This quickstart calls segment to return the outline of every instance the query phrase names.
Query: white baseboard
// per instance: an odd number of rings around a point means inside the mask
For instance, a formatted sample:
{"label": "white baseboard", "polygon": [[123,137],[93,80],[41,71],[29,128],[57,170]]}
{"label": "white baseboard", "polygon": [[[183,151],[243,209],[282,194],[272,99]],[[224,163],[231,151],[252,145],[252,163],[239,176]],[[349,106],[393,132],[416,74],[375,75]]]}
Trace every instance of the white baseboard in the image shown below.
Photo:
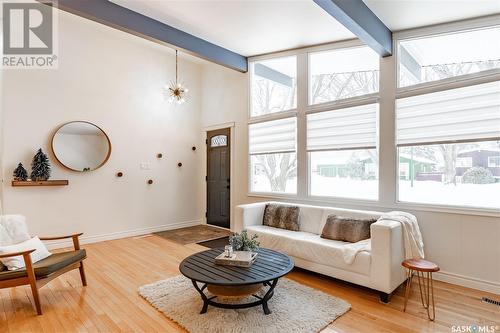
{"label": "white baseboard", "polygon": [[[80,239],[80,244],[89,244],[99,242],[144,235],[152,233],[198,225],[199,225],[203,222],[200,220],[194,220],[190,221],[186,221],[163,225],[151,227],[141,228],[105,234],[88,236],[83,235]],[[53,241],[49,241],[45,242],[47,247],[50,249],[64,248],[73,246],[72,240]]]}
{"label": "white baseboard", "polygon": [[500,283],[469,277],[453,273],[442,271],[433,274],[434,279],[445,282],[470,288],[492,293],[500,295]]}

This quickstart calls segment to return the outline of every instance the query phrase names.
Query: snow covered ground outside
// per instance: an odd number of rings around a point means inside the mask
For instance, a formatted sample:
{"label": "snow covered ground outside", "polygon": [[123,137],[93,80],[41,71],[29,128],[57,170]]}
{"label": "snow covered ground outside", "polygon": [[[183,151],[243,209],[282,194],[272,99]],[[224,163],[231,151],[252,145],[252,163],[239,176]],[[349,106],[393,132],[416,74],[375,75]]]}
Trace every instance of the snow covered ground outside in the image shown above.
{"label": "snow covered ground outside", "polygon": [[495,208],[500,208],[500,183],[484,184],[445,184],[434,181],[415,181],[413,187],[411,187],[411,181],[399,181],[399,201],[408,202],[451,205],[474,207]]}
{"label": "snow covered ground outside", "polygon": [[361,199],[377,200],[378,196],[378,180],[359,180],[347,178],[329,177],[321,176],[313,173],[311,180],[311,195],[316,196],[324,196],[352,198]]}
{"label": "snow covered ground outside", "polygon": [[[412,188],[410,181],[399,180],[399,201],[403,202],[474,207],[483,208],[500,208],[500,183],[486,184],[445,184],[434,181],[414,181]],[[326,177],[313,174],[311,180],[311,196],[340,197],[362,199],[377,200],[378,192],[378,180],[358,180],[346,178]],[[269,182],[265,176],[257,176],[253,178],[253,185],[252,190],[255,192],[270,192],[270,186]],[[286,193],[296,193],[296,177],[287,181]]]}

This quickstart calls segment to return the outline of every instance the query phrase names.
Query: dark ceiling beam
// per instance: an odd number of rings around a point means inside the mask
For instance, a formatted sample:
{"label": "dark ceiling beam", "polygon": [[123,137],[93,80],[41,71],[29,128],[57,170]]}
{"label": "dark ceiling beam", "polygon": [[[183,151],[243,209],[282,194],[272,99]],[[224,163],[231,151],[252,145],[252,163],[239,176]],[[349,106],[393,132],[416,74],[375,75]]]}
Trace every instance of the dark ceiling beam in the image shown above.
{"label": "dark ceiling beam", "polygon": [[[241,55],[192,35],[146,16],[118,5],[107,0],[58,0],[56,6],[60,9],[135,35],[161,44],[164,44],[187,53],[224,66],[242,72],[247,72],[247,58]],[[57,2],[52,0],[38,0],[41,2],[51,4]]]}
{"label": "dark ceiling beam", "polygon": [[383,23],[366,5],[362,0],[312,0],[330,15],[342,24],[353,33],[362,41],[383,57],[392,55],[392,33]]}

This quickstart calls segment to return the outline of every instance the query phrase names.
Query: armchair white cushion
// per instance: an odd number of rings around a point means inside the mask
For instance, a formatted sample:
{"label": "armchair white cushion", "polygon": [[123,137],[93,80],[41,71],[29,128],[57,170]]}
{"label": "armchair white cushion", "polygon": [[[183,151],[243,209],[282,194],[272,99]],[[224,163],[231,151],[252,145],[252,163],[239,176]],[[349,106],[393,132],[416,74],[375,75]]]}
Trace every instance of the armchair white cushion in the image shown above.
{"label": "armchair white cushion", "polygon": [[[38,236],[36,236],[28,240],[17,244],[6,246],[0,246],[0,254],[16,253],[31,250],[36,250],[30,254],[32,263],[35,263],[46,258],[50,256],[51,254],[47,249]],[[19,256],[8,257],[0,259],[1,262],[6,266],[8,270],[15,270],[25,268],[25,263],[24,259],[22,255],[17,255]]]}
{"label": "armchair white cushion", "polygon": [[284,252],[293,257],[296,266],[374,289],[386,294],[391,294],[405,279],[404,271],[401,265],[403,258],[403,242],[401,225],[397,222],[387,221],[377,221],[371,225],[371,238],[363,248],[362,252],[358,252],[351,264],[344,259],[345,247],[353,246],[353,243],[349,243],[321,238],[320,236],[328,215],[334,214],[347,217],[364,219],[371,218],[378,219],[383,213],[379,212],[295,204],[300,207],[299,221],[300,225],[300,231],[292,231],[263,226],[262,222],[265,205],[270,202],[258,203],[236,206],[234,231],[239,232],[245,229],[251,234],[258,234],[261,246]]}

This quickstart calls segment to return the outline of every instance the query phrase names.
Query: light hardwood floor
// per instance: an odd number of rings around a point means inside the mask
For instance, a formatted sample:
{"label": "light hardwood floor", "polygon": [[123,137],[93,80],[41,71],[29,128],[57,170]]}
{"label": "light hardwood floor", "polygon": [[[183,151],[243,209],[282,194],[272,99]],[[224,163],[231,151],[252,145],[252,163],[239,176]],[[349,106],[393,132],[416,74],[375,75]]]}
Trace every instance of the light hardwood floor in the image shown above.
{"label": "light hardwood floor", "polygon": [[[178,265],[183,258],[204,248],[196,244],[180,245],[156,236],[137,237],[86,245],[88,256],[86,267],[88,287],[82,287],[78,271],[73,271],[51,282],[40,291],[44,314],[37,317],[32,305],[31,293],[27,287],[0,290],[0,332],[179,332],[184,330],[157,311],[137,294],[137,288],[142,285],[179,274]],[[480,297],[487,295],[499,300],[499,296],[444,283],[436,282],[437,322],[428,322],[425,311],[420,304],[416,283],[406,313],[402,313],[403,299],[403,289],[398,289],[389,305],[378,303],[378,293],[323,276],[300,270],[295,270],[287,276],[296,281],[351,302],[352,309],[325,329],[324,333],[344,332],[451,332],[452,325],[496,325],[500,333],[500,307],[480,302]]]}

